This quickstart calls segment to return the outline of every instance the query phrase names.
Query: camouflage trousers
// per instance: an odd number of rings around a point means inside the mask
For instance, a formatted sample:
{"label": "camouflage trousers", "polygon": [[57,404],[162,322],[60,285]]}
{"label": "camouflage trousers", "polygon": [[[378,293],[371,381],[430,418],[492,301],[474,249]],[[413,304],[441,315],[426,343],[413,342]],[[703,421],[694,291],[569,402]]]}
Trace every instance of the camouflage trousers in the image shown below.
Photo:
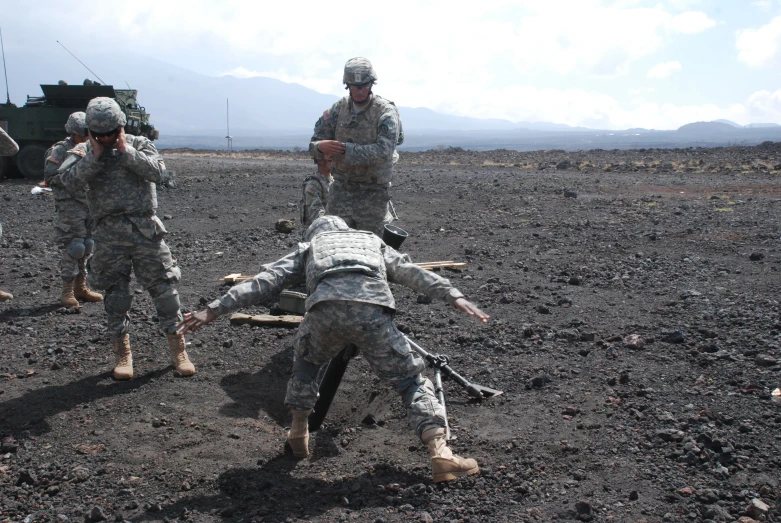
{"label": "camouflage trousers", "polygon": [[160,325],[166,333],[175,333],[176,323],[182,320],[178,291],[172,286],[180,280],[181,272],[168,247],[161,237],[154,235],[150,238],[141,233],[139,229],[124,216],[105,217],[95,229],[95,252],[89,263],[88,282],[93,288],[106,291],[104,302],[110,336],[116,337],[129,332],[129,317],[133,296],[130,289],[131,271],[153,299]]}
{"label": "camouflage trousers", "polygon": [[[92,233],[88,206],[73,199],[61,199],[55,201],[55,218],[53,239],[61,251],[60,264],[61,277],[63,281],[70,281],[80,274],[86,274],[86,263],[91,254],[91,239]],[[83,255],[79,257],[74,257],[74,253],[78,253],[83,251]]]}
{"label": "camouflage trousers", "polygon": [[375,373],[382,379],[388,381],[401,396],[406,408],[408,421],[419,437],[427,429],[445,427],[445,413],[435,394],[432,382],[421,374],[426,364],[419,355],[413,351],[392,320],[392,313],[381,306],[366,303],[342,301],[326,301],[317,304],[307,312],[293,342],[295,351],[292,374],[288,384],[285,402],[289,408],[300,410],[311,410],[317,401],[319,384],[316,379],[320,367],[329,362],[346,344],[353,344],[360,348],[361,354]]}
{"label": "camouflage trousers", "polygon": [[390,201],[389,188],[364,184],[357,184],[340,181],[334,181],[330,186],[326,214],[338,216],[344,220],[351,228],[373,232],[381,238],[384,229],[384,225],[393,222],[393,217],[390,211]]}

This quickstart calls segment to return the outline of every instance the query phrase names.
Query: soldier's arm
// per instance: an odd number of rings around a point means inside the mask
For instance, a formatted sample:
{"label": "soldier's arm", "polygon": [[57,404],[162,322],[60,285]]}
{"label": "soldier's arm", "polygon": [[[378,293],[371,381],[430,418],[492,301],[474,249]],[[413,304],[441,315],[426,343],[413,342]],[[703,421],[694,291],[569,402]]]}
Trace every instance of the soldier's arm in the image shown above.
{"label": "soldier's arm", "polygon": [[57,175],[61,183],[70,191],[75,194],[87,190],[90,181],[98,175],[102,167],[99,161],[95,159],[89,148],[84,144],[80,144],[66,153],[66,156],[59,166]]}
{"label": "soldier's arm", "polygon": [[127,168],[147,181],[159,184],[165,182],[165,165],[163,159],[151,141],[142,137],[137,137],[134,139],[128,139],[126,143],[126,147],[120,158],[120,165]]}
{"label": "soldier's arm", "polygon": [[266,301],[276,292],[305,280],[304,254],[308,248],[308,244],[300,244],[298,250],[271,264],[264,266],[264,270],[251,279],[233,287],[220,298],[208,304],[205,310],[185,316],[184,320],[177,325],[179,333],[185,333],[196,330],[212,321],[218,317],[236,310]]}
{"label": "soldier's arm", "polygon": [[428,271],[412,263],[408,255],[400,253],[389,246],[384,246],[384,258],[389,282],[402,285],[424,294],[435,300],[440,300],[452,305],[455,300],[464,296],[460,291],[451,284],[449,280],[440,276],[432,271]]}
{"label": "soldier's arm", "polygon": [[340,101],[336,101],[330,109],[326,110],[320,118],[316,122],[313,135],[310,141],[309,148],[310,155],[315,159],[320,159],[324,158],[324,153],[317,148],[320,141],[331,140],[335,140],[336,123],[338,111]]}
{"label": "soldier's arm", "polygon": [[0,127],[0,156],[10,156],[15,155],[19,151],[19,147],[17,143],[6,133],[4,129]]}
{"label": "soldier's arm", "polygon": [[319,217],[325,215],[325,209],[322,200],[322,187],[318,180],[311,180],[306,185],[304,190],[305,196],[305,216],[308,223],[310,223]]}
{"label": "soldier's arm", "polygon": [[305,277],[302,252],[298,250],[271,264],[265,266],[263,271],[251,279],[233,287],[224,295],[206,306],[218,316],[268,300],[274,293],[299,282]]}
{"label": "soldier's arm", "polygon": [[45,182],[51,187],[58,186],[63,186],[58,176],[58,171],[61,164],[67,155],[66,149],[61,145],[55,145],[48,150],[45,154],[44,177]]}
{"label": "soldier's arm", "polygon": [[344,163],[346,166],[357,165],[373,165],[383,163],[392,159],[399,136],[399,123],[398,114],[393,106],[389,106],[379,120],[376,143],[364,145],[360,145],[353,143],[345,143],[345,159]]}

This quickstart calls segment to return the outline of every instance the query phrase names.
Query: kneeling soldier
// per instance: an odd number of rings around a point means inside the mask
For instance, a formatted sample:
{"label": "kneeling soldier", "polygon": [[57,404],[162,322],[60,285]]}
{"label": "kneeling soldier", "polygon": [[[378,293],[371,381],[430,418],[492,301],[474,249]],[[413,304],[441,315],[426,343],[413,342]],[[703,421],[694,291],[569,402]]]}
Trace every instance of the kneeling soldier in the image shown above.
{"label": "kneeling soldier", "polygon": [[212,301],[205,310],[186,316],[179,329],[183,333],[195,330],[228,312],[267,300],[274,292],[305,281],[310,295],[306,302],[306,315],[294,339],[294,362],[285,400],[293,419],[287,441],[296,457],[308,457],[308,418],[318,398],[318,369],[327,363],[347,344],[356,344],[375,373],[381,378],[390,382],[403,399],[409,423],[429,449],[434,482],[442,482],[478,472],[477,461],[454,455],[446,443],[444,411],[436,396],[431,381],[421,374],[426,364],[411,347],[393,322],[395,303],[388,282],[404,285],[433,299],[442,300],[486,323],[489,317],[472,303],[446,279],[413,264],[408,257],[387,246],[374,234],[349,228],[340,217],[326,216],[316,220],[308,229],[305,238],[310,243],[302,243],[296,251],[269,265],[252,279],[234,287],[218,300]]}

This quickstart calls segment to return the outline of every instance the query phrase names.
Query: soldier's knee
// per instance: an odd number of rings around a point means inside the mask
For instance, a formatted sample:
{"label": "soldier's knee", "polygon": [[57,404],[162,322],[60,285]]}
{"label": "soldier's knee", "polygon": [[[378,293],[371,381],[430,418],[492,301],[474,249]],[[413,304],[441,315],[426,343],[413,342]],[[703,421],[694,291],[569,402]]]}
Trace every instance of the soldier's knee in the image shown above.
{"label": "soldier's knee", "polygon": [[[160,315],[165,316],[172,316],[178,314],[181,308],[178,292],[169,286],[167,289],[153,297],[155,305]],[[150,295],[152,291],[150,287]]]}
{"label": "soldier's knee", "polygon": [[70,257],[77,260],[81,259],[85,255],[86,251],[86,247],[84,239],[80,238],[75,238],[70,241],[67,247],[67,252]]}
{"label": "soldier's knee", "polygon": [[307,383],[316,380],[317,375],[321,366],[306,360],[296,355],[294,358],[294,362],[292,370],[292,375],[295,380],[303,383]]}
{"label": "soldier's knee", "polygon": [[84,240],[85,251],[84,256],[90,256],[94,251],[94,241],[92,238],[88,238]]}
{"label": "soldier's knee", "polygon": [[130,311],[132,306],[133,296],[128,292],[122,289],[109,289],[104,298],[105,309],[109,315],[123,315]]}

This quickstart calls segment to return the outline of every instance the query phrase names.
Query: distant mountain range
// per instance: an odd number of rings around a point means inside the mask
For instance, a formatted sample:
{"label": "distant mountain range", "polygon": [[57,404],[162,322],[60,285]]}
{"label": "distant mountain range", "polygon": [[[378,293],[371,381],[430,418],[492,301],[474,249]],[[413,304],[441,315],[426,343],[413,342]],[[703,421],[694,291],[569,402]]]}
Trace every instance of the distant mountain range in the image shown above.
{"label": "distant mountain range", "polygon": [[[226,144],[226,100],[230,99],[230,124],[234,148],[306,148],[316,119],[339,97],[320,93],[300,85],[263,77],[241,79],[230,76],[210,77],[152,59],[130,55],[85,54],[81,58],[107,82],[120,88],[129,85],[139,90],[139,100],[152,115],[152,121],[161,133],[159,147],[225,148]],[[707,146],[741,143],[752,144],[767,140],[781,141],[781,124],[752,124],[744,126],[725,120],[687,124],[676,130],[660,131],[637,128],[621,131],[598,130],[544,122],[514,122],[502,119],[485,119],[448,115],[425,108],[404,107],[403,102],[400,107],[406,139],[402,149],[416,150],[442,146],[455,146],[474,149],[568,149]],[[57,49],[49,56],[16,50],[7,55],[11,98],[18,106],[25,102],[24,95],[40,96],[39,83],[56,83],[60,78],[77,85],[87,74],[77,62]]]}

